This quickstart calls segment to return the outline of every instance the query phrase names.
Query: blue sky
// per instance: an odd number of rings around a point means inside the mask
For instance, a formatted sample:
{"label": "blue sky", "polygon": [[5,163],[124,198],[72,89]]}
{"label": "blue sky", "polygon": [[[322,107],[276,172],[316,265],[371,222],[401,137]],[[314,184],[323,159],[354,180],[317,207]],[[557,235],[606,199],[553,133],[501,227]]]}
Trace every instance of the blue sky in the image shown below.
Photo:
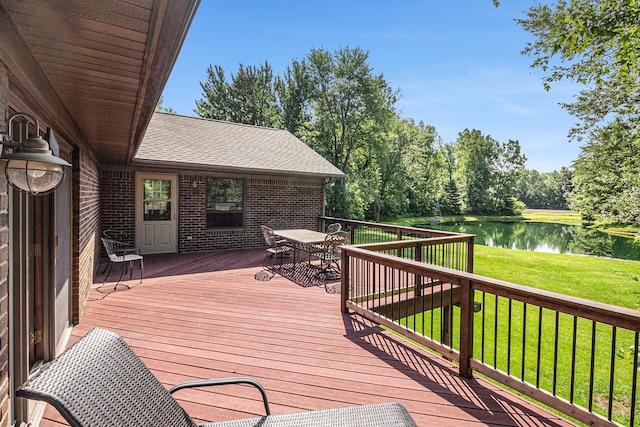
{"label": "blue sky", "polygon": [[369,62],[376,74],[383,74],[392,87],[400,90],[402,95],[397,105],[401,116],[433,125],[445,142],[453,142],[464,128],[479,130],[503,143],[512,138],[518,140],[527,159],[526,168],[546,173],[572,164],[579,152],[578,141],[569,142],[566,135],[575,120],[559,107],[558,102],[570,101],[579,88],[568,83],[555,84],[548,93],[543,88],[541,71],[529,69],[532,59],[519,54],[531,37],[514,22],[533,1],[504,0],[499,8],[494,7],[491,0],[399,0],[394,2],[378,0],[325,0],[321,2],[287,1],[230,1],[202,0],[163,94],[165,107],[171,107],[179,114],[194,115],[195,100],[202,97],[200,82],[207,80],[206,70],[209,65],[221,65],[228,75],[237,72],[239,65],[259,65],[268,60],[276,74],[282,74],[293,59],[302,59],[312,48],[324,48],[330,51],[343,47],[359,47],[369,52]]}

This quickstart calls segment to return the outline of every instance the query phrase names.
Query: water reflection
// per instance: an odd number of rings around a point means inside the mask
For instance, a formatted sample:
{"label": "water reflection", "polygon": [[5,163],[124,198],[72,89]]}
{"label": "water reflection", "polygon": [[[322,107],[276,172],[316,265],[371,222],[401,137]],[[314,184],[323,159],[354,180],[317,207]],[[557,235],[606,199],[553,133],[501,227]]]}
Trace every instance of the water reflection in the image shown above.
{"label": "water reflection", "polygon": [[489,246],[530,251],[569,254],[583,254],[591,252],[593,255],[602,256],[613,253],[613,257],[623,259],[640,260],[640,244],[634,242],[633,238],[605,233],[577,226],[548,223],[524,222],[463,222],[452,224],[424,224],[420,227],[474,234],[476,235],[475,243]]}

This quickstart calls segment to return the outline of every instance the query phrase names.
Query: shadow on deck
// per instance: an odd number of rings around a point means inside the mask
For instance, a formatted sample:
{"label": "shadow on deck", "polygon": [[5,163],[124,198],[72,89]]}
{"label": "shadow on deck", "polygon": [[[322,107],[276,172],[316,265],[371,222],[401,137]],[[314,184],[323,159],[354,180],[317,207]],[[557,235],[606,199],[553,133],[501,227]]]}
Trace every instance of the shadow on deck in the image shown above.
{"label": "shadow on deck", "polygon": [[[113,292],[93,291],[81,322],[73,329],[72,342],[97,325],[121,335],[166,387],[190,379],[235,376],[251,376],[262,382],[267,389],[274,413],[280,413],[398,400],[405,405],[420,426],[572,426],[569,422],[484,380],[460,378],[453,364],[357,316],[340,313],[340,296],[326,291],[324,282],[310,280],[311,270],[289,270],[286,265],[268,281],[255,280],[255,276],[262,271],[262,250],[145,256],[145,281],[130,280]],[[222,390],[188,391],[176,396],[188,412],[198,419],[229,419],[261,414],[261,400],[241,385]],[[63,425],[62,418],[49,407],[41,426]],[[103,280],[100,276],[96,280],[97,287]]]}

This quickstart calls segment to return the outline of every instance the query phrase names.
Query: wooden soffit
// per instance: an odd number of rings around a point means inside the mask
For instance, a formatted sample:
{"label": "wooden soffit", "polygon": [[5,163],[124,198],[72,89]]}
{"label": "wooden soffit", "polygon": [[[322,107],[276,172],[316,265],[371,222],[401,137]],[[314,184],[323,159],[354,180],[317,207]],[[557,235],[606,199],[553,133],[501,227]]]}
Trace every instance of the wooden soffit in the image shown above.
{"label": "wooden soffit", "polygon": [[0,0],[0,61],[5,63],[16,82],[20,82],[20,91],[39,103],[45,119],[54,124],[54,129],[80,145],[87,143],[93,150],[101,164],[128,164],[133,158],[174,64],[200,0]]}

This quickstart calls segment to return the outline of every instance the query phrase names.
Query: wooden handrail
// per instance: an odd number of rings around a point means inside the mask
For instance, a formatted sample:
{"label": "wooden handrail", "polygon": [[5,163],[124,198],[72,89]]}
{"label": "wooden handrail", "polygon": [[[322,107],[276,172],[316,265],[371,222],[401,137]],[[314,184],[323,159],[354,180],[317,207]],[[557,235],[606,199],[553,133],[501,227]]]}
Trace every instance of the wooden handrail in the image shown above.
{"label": "wooden handrail", "polygon": [[367,260],[415,274],[435,276],[440,280],[455,283],[461,286],[472,286],[474,290],[482,291],[504,297],[586,319],[631,330],[640,333],[640,311],[540,289],[440,266],[427,264],[414,260],[401,258],[391,255],[376,252],[376,250],[386,250],[401,247],[406,247],[407,241],[377,244],[352,245],[342,248],[347,257],[355,255],[359,259]]}

